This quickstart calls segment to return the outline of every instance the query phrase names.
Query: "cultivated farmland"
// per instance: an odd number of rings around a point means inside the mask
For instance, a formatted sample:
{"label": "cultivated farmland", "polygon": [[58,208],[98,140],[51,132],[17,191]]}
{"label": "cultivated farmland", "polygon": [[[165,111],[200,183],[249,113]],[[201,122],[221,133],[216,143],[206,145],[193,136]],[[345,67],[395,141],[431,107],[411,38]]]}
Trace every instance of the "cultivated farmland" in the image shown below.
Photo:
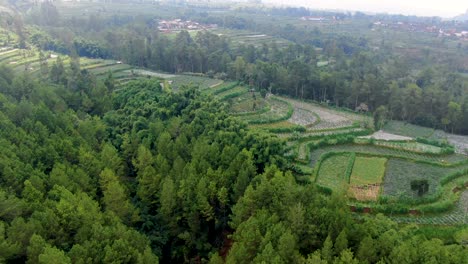
{"label": "cultivated farmland", "polygon": [[387,158],[363,157],[357,157],[354,163],[350,179],[350,192],[353,197],[358,200],[365,201],[367,200],[376,201],[378,197],[380,190],[380,186],[385,173]]}
{"label": "cultivated farmland", "polygon": [[346,178],[346,170],[348,166],[349,160],[352,156],[349,154],[344,154],[340,155],[335,155],[331,157],[324,160],[321,165],[317,174],[316,183],[321,186],[329,188],[332,190],[337,191],[342,190],[344,186],[347,186]]}

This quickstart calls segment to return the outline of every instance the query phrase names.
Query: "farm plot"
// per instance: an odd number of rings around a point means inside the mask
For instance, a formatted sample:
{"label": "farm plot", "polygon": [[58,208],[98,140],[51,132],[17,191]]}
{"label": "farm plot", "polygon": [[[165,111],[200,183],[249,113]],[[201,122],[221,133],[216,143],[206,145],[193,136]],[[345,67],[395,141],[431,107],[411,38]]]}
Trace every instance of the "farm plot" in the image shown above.
{"label": "farm plot", "polygon": [[177,89],[182,86],[186,85],[190,85],[197,86],[201,89],[207,89],[222,82],[221,80],[204,77],[185,75],[176,75],[175,77],[167,78],[167,80],[169,80],[173,81],[172,86],[173,88]]}
{"label": "farm plot", "polygon": [[[297,128],[302,126],[299,126],[289,122],[290,121],[281,121],[279,122],[263,124],[253,124],[248,126],[252,128],[253,128],[269,130],[275,130],[288,129],[292,129]],[[281,133],[279,133],[276,135],[281,135]]]}
{"label": "farm plot", "polygon": [[373,138],[377,140],[384,140],[388,141],[395,140],[404,141],[402,140],[410,141],[414,139],[411,137],[402,136],[390,133],[388,133],[382,130],[379,130],[371,135],[360,137],[361,138],[366,138],[368,139]]}
{"label": "farm plot", "polygon": [[125,64],[114,64],[112,65],[108,65],[91,69],[90,72],[94,74],[95,75],[103,75],[108,73],[109,72],[113,73],[121,71],[124,71],[132,68],[132,66]]}
{"label": "farm plot", "polygon": [[[242,86],[237,86],[233,88],[223,92],[217,94],[216,96],[222,100],[232,99],[234,100],[239,96],[248,93],[248,89],[246,87]],[[251,94],[250,96],[252,96]]]}
{"label": "farm plot", "polygon": [[350,183],[349,192],[352,197],[360,201],[376,201],[380,192],[381,185],[385,172],[387,158],[365,157],[356,157],[350,179]]}
{"label": "farm plot", "polygon": [[460,199],[456,204],[454,210],[447,213],[438,215],[422,216],[415,217],[403,216],[390,216],[391,219],[397,222],[404,223],[411,223],[431,225],[456,225],[461,224],[468,225],[468,190],[465,190],[461,195]]}
{"label": "farm plot", "polygon": [[81,67],[82,69],[86,69],[90,71],[94,69],[100,68],[108,66],[115,65],[117,64],[117,62],[113,60],[97,60],[97,63],[90,63],[86,65]]}
{"label": "farm plot", "polygon": [[[383,186],[383,193],[384,195],[398,199],[409,200],[418,200],[435,194],[440,186],[440,182],[443,178],[445,176],[458,171],[468,168],[468,165],[464,165],[451,168],[441,167],[433,165],[417,163],[399,159],[390,159],[387,164],[387,168],[384,179]],[[427,181],[428,187],[423,193],[419,192],[412,187],[414,181]]]}
{"label": "farm plot", "polygon": [[177,75],[162,73],[147,70],[139,69],[132,69],[134,70],[129,70],[125,71],[125,73],[138,75],[139,76],[147,76],[161,78],[166,79],[173,78],[177,77]]}
{"label": "farm plot", "polygon": [[333,191],[346,189],[343,187],[347,185],[347,181],[345,178],[346,170],[348,166],[349,160],[351,158],[351,154],[343,154],[339,155],[335,155],[326,159],[322,162],[317,175],[316,182],[318,185],[329,188]]}
{"label": "farm plot", "polygon": [[212,85],[207,89],[203,90],[203,92],[207,94],[211,94],[215,95],[227,90],[231,89],[237,86],[238,83],[236,82],[226,82],[228,83],[221,82],[220,83]]}
{"label": "farm plot", "polygon": [[[441,147],[435,146],[414,141],[405,142],[403,141],[391,141],[381,140],[372,141],[372,144],[378,146],[403,150],[411,152],[423,153],[436,154],[441,154],[443,150]],[[368,135],[365,137],[360,137],[355,140],[355,143],[369,143]]]}
{"label": "farm plot", "polygon": [[20,54],[20,50],[18,49],[7,49],[9,50],[5,50],[1,52],[0,53],[0,61],[2,61],[13,56],[19,56]]}
{"label": "farm plot", "polygon": [[284,100],[292,104],[294,108],[300,108],[311,112],[316,114],[320,118],[320,122],[310,128],[310,130],[338,129],[340,128],[352,126],[356,121],[360,122],[364,120],[365,116],[350,113],[346,113],[323,107],[313,103],[303,102],[296,100],[288,98],[281,98]]}
{"label": "farm plot", "polygon": [[23,61],[31,57],[32,56],[28,54],[23,50],[18,50],[16,51],[11,53],[5,54],[6,55],[0,58],[0,63],[3,63],[11,65],[14,67],[15,65],[19,64]]}
{"label": "farm plot", "polygon": [[311,125],[318,121],[318,119],[315,115],[315,114],[310,111],[300,108],[294,107],[294,112],[292,116],[289,120],[289,122],[293,123],[293,124],[305,126]]}
{"label": "farm plot", "polygon": [[270,106],[270,110],[264,113],[253,115],[244,116],[242,119],[251,124],[261,124],[272,123],[281,121],[286,120],[292,115],[293,110],[287,102],[273,98],[266,100]]}
{"label": "farm plot", "polygon": [[290,140],[307,140],[307,138],[322,136],[333,135],[345,135],[354,132],[368,131],[366,129],[352,126],[351,127],[347,127],[331,130],[309,130],[303,133],[299,134],[295,134],[291,133],[285,134],[280,135],[280,137],[288,138]]}
{"label": "farm plot", "polygon": [[235,30],[221,29],[212,30],[212,32],[221,36],[225,36],[231,39],[233,47],[236,47],[242,44],[247,46],[251,44],[257,47],[261,47],[264,43],[268,44],[275,43],[279,47],[286,47],[290,43],[288,40],[281,38],[266,35],[261,33],[250,31]]}
{"label": "farm plot", "polygon": [[451,134],[445,134],[447,135],[447,139],[450,144],[454,145],[457,153],[468,155],[468,136],[455,135]]}
{"label": "farm plot", "polygon": [[428,128],[415,125],[399,121],[390,121],[384,126],[383,130],[386,132],[404,136],[416,138],[417,137],[428,138],[432,136],[434,134],[435,130],[431,128]]}
{"label": "farm plot", "polygon": [[397,149],[385,148],[369,145],[364,145],[349,144],[343,145],[328,146],[317,149],[312,151],[310,155],[311,160],[310,163],[313,167],[319,159],[322,154],[332,151],[339,152],[352,152],[366,154],[370,155],[374,154],[378,156],[379,155],[389,155],[389,156],[405,158],[417,161],[423,161],[436,162],[445,164],[449,164],[461,162],[466,161],[466,156],[457,154],[441,155],[431,155],[412,152]]}
{"label": "farm plot", "polygon": [[259,93],[255,93],[255,100],[252,95],[253,94],[248,93],[244,93],[238,97],[231,99],[229,109],[231,113],[240,115],[253,114],[258,113],[261,111],[268,111],[269,105],[266,100],[261,97]]}

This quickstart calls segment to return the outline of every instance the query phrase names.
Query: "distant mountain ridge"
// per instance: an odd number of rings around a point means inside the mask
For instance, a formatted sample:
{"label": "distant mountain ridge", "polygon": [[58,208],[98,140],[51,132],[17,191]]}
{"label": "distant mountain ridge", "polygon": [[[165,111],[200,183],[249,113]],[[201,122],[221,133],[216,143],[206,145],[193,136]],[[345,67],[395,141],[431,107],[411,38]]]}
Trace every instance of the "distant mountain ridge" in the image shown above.
{"label": "distant mountain ridge", "polygon": [[460,15],[453,18],[455,20],[463,21],[467,21],[468,19],[468,9],[465,13]]}

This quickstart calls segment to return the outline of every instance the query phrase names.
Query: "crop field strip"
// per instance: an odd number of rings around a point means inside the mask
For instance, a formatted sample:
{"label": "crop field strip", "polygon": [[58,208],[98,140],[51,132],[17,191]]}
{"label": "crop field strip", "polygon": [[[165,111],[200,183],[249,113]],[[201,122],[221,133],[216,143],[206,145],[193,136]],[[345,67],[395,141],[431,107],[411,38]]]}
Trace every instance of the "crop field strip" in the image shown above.
{"label": "crop field strip", "polygon": [[318,185],[329,188],[334,191],[339,190],[344,188],[342,187],[348,185],[345,178],[346,172],[350,158],[351,158],[351,154],[337,154],[339,155],[334,155],[324,160],[321,165],[317,174],[315,181]]}
{"label": "crop field strip", "polygon": [[[243,95],[248,93],[248,88],[243,86],[240,86],[240,85],[233,88],[222,92],[215,95],[218,97],[222,100],[229,99],[233,99],[234,100],[238,98],[239,98],[240,95]],[[228,97],[231,96],[233,97],[229,97],[231,98]],[[235,95],[233,96],[231,95]]]}
{"label": "crop field strip", "polygon": [[197,86],[201,89],[207,89],[211,87],[220,83],[220,80],[208,78],[206,77],[197,76],[185,75],[177,75],[173,77],[166,79],[169,80],[173,81],[172,86],[177,89],[178,88],[185,85],[193,85]]}
{"label": "crop field strip", "polygon": [[238,83],[236,82],[226,82],[228,83],[223,83],[219,85],[213,85],[209,87],[207,88],[209,89],[204,89],[202,92],[206,94],[211,94],[215,95],[222,92],[227,90],[232,89],[238,85]]}
{"label": "crop field strip", "polygon": [[354,126],[349,126],[351,127],[345,127],[336,129],[316,130],[306,130],[306,132],[303,132],[299,134],[288,133],[280,134],[279,136],[283,138],[286,138],[291,141],[297,141],[304,142],[309,141],[312,137],[314,140],[318,137],[322,137],[330,135],[345,135],[354,132],[361,132],[367,131],[366,129]]}
{"label": "crop field strip", "polygon": [[410,159],[416,161],[422,161],[438,163],[444,164],[448,165],[461,162],[466,162],[467,160],[466,156],[457,154],[441,155],[433,155],[416,153],[402,150],[381,147],[370,145],[348,144],[344,145],[326,146],[312,151],[310,155],[310,165],[314,166],[317,161],[319,160],[321,155],[328,152],[353,152],[362,154],[366,155],[385,156],[385,155],[397,158],[405,158]]}
{"label": "crop field strip", "polygon": [[297,125],[307,126],[312,125],[319,121],[319,117],[314,113],[308,110],[300,108],[295,106],[294,108],[294,112],[289,121],[290,122]]}
{"label": "crop field strip", "polygon": [[[442,148],[440,147],[422,143],[414,141],[394,141],[380,140],[376,140],[372,142],[373,145],[378,146],[402,150],[419,153],[430,154],[442,154]],[[358,138],[354,141],[357,143],[368,143],[370,139]]]}
{"label": "crop field strip", "polygon": [[[281,121],[279,122],[263,124],[253,124],[249,125],[249,127],[259,129],[263,129],[270,130],[275,129],[290,128],[294,128],[298,127],[298,126],[288,121]],[[276,133],[279,136],[283,134],[281,133]]]}
{"label": "crop field strip", "polygon": [[386,158],[366,157],[361,157],[357,156],[355,160],[350,178],[350,184],[349,193],[356,199],[362,201],[376,201],[380,192],[381,184],[383,180],[385,173],[387,160]]}
{"label": "crop field strip", "polygon": [[461,194],[460,198],[456,204],[454,209],[446,213],[431,215],[407,216],[388,216],[393,220],[400,223],[410,223],[426,225],[468,225],[468,190],[466,190]]}
{"label": "crop field strip", "polygon": [[286,102],[280,99],[276,99],[275,97],[270,97],[267,101],[270,106],[270,110],[264,113],[256,115],[251,115],[243,117],[243,120],[251,124],[258,124],[273,123],[289,119],[293,112],[293,108]]}
{"label": "crop field strip", "polygon": [[14,53],[10,54],[7,56],[0,58],[0,63],[3,63],[12,65],[16,63],[18,61],[24,58],[24,55],[18,52],[19,53]]}
{"label": "crop field strip", "polygon": [[390,121],[384,126],[383,130],[387,132],[396,134],[415,138],[419,137],[426,138],[430,138],[435,132],[435,130],[431,128],[428,128],[410,124],[402,122],[403,121]]}
{"label": "crop field strip", "polygon": [[2,62],[6,60],[7,60],[12,57],[21,56],[21,50],[17,49],[13,49],[11,50],[5,51],[0,53],[0,61]]}
{"label": "crop field strip", "polygon": [[294,108],[298,108],[303,109],[315,114],[321,120],[316,124],[308,129],[311,130],[336,129],[352,126],[356,122],[363,122],[367,117],[365,116],[347,112],[335,110],[330,108],[328,108],[315,104],[284,97],[280,97],[284,100],[292,104]]}
{"label": "crop field strip", "polygon": [[109,72],[114,73],[116,72],[128,70],[132,68],[132,66],[125,64],[116,64],[112,65],[108,65],[101,67],[94,68],[90,70],[89,71],[96,75],[96,76],[106,74]]}
{"label": "crop field strip", "polygon": [[252,44],[256,47],[261,47],[264,43],[268,44],[275,43],[280,48],[287,47],[291,42],[285,39],[277,37],[266,35],[260,32],[236,30],[222,29],[215,29],[211,30],[214,34],[221,35],[226,37],[231,40],[233,47],[238,47],[241,45],[248,45]]}
{"label": "crop field strip", "polygon": [[429,187],[428,192],[423,196],[429,196],[435,194],[437,190],[437,186],[440,186],[442,179],[449,174],[468,169],[468,164],[466,164],[454,167],[443,167],[427,164],[417,163],[399,159],[389,159],[383,183],[383,194],[389,197],[400,199],[406,199],[417,200],[424,197],[418,197],[415,191],[411,190],[411,181],[423,179],[428,181]]}
{"label": "crop field strip", "polygon": [[[229,109],[232,114],[241,116],[242,115],[246,115],[259,114],[269,111],[270,106],[265,99],[263,99],[259,93],[255,93],[255,100],[251,93],[245,93],[233,99],[232,98]],[[255,102],[255,110],[253,108]]]}

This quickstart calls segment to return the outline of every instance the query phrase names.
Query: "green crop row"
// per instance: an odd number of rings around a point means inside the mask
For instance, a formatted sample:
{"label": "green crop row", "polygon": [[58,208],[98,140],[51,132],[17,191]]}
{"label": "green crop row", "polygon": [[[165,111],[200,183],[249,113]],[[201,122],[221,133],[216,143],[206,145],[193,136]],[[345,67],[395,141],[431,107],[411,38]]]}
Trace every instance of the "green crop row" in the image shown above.
{"label": "green crop row", "polygon": [[306,130],[307,129],[302,126],[298,125],[293,125],[295,126],[287,127],[270,128],[266,128],[267,131],[274,133],[286,133],[301,132],[305,132]]}
{"label": "green crop row", "polygon": [[234,116],[242,117],[260,114],[266,113],[266,112],[270,111],[271,107],[269,104],[266,104],[263,108],[257,111],[246,112],[240,113],[235,113]]}
{"label": "green crop row", "polygon": [[288,110],[286,114],[283,116],[278,117],[274,118],[260,119],[256,119],[248,121],[249,124],[264,124],[277,122],[284,121],[288,119],[293,115],[294,109],[290,103],[281,99],[275,97],[271,97],[271,100],[274,100],[285,104],[288,106]]}
{"label": "green crop row", "polygon": [[421,143],[438,147],[442,148],[442,149],[441,153],[446,154],[451,154],[455,153],[455,147],[447,142],[443,142],[436,140],[432,140],[424,138],[419,137],[415,140],[420,143]]}
{"label": "green crop row", "polygon": [[[433,197],[424,203],[417,205],[400,201],[396,203],[389,201],[389,198],[383,196],[379,197],[378,203],[368,204],[370,203],[355,203],[358,212],[365,207],[372,207],[372,211],[376,213],[395,214],[403,215],[409,213],[412,209],[416,210],[420,213],[427,214],[441,214],[453,210],[457,202],[460,198],[460,194],[465,189],[465,185],[468,181],[468,174],[464,174],[459,182],[453,181],[441,187],[437,194],[437,197]],[[453,188],[457,188],[461,191],[454,193]]]}
{"label": "green crop row", "polygon": [[223,101],[233,98],[238,97],[246,93],[248,93],[248,91],[239,91],[237,92],[231,93],[224,96],[219,99],[222,101]]}
{"label": "green crop row", "polygon": [[[236,83],[233,83],[229,85],[227,85],[221,88],[217,89],[212,92],[213,95],[216,95],[221,93],[232,89],[238,86],[239,84],[239,82],[234,82]],[[207,91],[209,91],[208,89]]]}
{"label": "green crop row", "polygon": [[347,167],[345,173],[345,179],[349,184],[350,180],[350,179],[354,165],[356,158],[356,153],[352,152],[354,153],[351,153],[350,159],[349,159]]}
{"label": "green crop row", "polygon": [[352,131],[345,134],[333,134],[324,136],[318,135],[308,138],[304,141],[302,137],[298,142],[299,142],[298,148],[301,142],[312,141],[305,144],[306,152],[305,162],[310,162],[310,154],[312,150],[317,149],[324,146],[329,146],[342,144],[349,143],[353,142],[356,137],[368,133],[368,131]]}
{"label": "green crop row", "polygon": [[438,146],[431,145],[419,142],[407,140],[390,141],[382,140],[377,140],[373,138],[359,138],[355,140],[355,144],[366,144],[373,145],[385,148],[396,149],[417,153],[422,154],[436,155],[449,154],[454,154],[454,148],[442,148]]}

